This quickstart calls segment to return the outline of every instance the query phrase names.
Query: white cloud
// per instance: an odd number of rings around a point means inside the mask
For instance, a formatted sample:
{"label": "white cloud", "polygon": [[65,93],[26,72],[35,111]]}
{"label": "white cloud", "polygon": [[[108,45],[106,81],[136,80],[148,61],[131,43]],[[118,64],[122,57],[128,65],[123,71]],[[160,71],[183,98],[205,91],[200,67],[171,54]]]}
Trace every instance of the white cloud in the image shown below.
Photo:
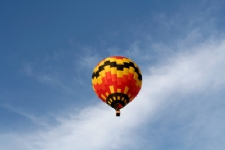
{"label": "white cloud", "polygon": [[[174,110],[185,110],[176,115],[179,117],[172,116],[169,118],[161,118],[160,123],[165,123],[164,120],[177,119],[187,118],[193,115],[196,117],[188,119],[184,125],[176,130],[183,130],[188,133],[183,138],[186,140],[180,142],[185,146],[203,149],[212,149],[212,147],[217,147],[214,149],[222,149],[224,146],[221,139],[225,136],[225,127],[221,125],[225,116],[222,112],[221,98],[214,99],[214,102],[219,101],[216,108],[211,108],[212,101],[206,100],[205,104],[200,104],[190,107],[190,111],[184,108],[179,108],[187,104],[187,98],[197,94],[214,93],[217,91],[225,88],[225,41],[216,42],[212,41],[207,42],[188,49],[183,51],[178,52],[168,59],[161,60],[161,64],[154,66],[149,66],[143,75],[143,87],[138,97],[124,109],[121,112],[121,117],[116,118],[114,110],[104,104],[100,103],[96,105],[74,113],[68,118],[57,116],[59,125],[46,129],[35,131],[31,133],[17,134],[6,134],[0,135],[0,149],[5,150],[35,150],[39,149],[46,150],[53,150],[51,149],[64,150],[80,149],[89,150],[103,150],[107,149],[111,150],[122,149],[139,149],[142,144],[149,142],[138,134],[138,130],[148,130],[145,125],[149,122],[149,139],[156,140],[156,143],[150,141],[146,147],[158,148],[157,142],[163,137],[155,136],[159,139],[153,139],[151,133],[158,132],[163,135],[162,129],[159,131],[151,125],[158,119],[155,116],[163,111],[170,113],[166,106],[174,104]],[[218,123],[208,121],[208,117]],[[167,127],[163,125],[164,131],[168,131]],[[178,131],[169,131],[178,134]],[[194,102],[191,98],[190,103]],[[196,116],[192,113],[197,113]]]}

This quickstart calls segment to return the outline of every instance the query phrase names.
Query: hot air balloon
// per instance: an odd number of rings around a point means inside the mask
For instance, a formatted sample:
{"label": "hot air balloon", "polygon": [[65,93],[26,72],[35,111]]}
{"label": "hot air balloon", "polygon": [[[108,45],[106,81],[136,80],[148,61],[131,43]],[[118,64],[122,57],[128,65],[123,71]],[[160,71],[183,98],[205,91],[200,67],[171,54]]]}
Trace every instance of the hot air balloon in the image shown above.
{"label": "hot air balloon", "polygon": [[142,76],[141,71],[135,62],[128,58],[123,56],[112,56],[104,59],[97,64],[93,71],[92,78],[92,85],[93,89],[98,97],[99,98],[105,103],[114,108],[116,112],[116,116],[120,116],[120,109],[124,108],[127,104],[131,102],[138,94],[142,86]]}

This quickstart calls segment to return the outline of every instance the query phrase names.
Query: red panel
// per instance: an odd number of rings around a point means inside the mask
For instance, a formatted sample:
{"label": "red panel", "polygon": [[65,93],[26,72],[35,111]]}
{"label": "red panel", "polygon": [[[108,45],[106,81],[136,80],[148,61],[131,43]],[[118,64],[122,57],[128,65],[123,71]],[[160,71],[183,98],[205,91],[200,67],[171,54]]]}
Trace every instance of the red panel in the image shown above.
{"label": "red panel", "polygon": [[127,83],[128,79],[128,75],[123,75],[122,81],[124,82],[122,83]]}
{"label": "red panel", "polygon": [[107,80],[113,78],[111,76],[111,72],[106,72],[106,76]]}
{"label": "red panel", "polygon": [[114,74],[110,76],[112,76],[112,81],[115,82],[117,81],[117,76],[118,75]]}
{"label": "red panel", "polygon": [[122,85],[123,83],[123,78],[117,78],[117,85]]}
{"label": "red panel", "polygon": [[133,80],[133,76],[135,76],[131,73],[129,73],[128,76],[128,80]]}
{"label": "red panel", "polygon": [[113,58],[122,59],[127,57],[119,56],[112,56],[109,58]]}

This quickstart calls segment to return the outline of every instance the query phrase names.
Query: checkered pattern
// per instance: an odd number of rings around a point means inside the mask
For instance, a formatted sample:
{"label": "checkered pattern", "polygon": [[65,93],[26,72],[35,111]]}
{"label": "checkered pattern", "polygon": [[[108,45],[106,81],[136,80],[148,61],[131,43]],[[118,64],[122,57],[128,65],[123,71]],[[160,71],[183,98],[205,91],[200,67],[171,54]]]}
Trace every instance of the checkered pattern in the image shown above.
{"label": "checkered pattern", "polygon": [[142,85],[142,76],[141,72],[139,68],[133,61],[128,58],[120,56],[113,56],[111,57],[105,58],[105,59],[98,63],[96,67],[94,69],[92,76],[92,84],[93,88],[97,95],[101,100],[114,108],[114,104],[118,103],[122,105],[122,107],[123,107],[133,100],[136,97],[140,90]]}

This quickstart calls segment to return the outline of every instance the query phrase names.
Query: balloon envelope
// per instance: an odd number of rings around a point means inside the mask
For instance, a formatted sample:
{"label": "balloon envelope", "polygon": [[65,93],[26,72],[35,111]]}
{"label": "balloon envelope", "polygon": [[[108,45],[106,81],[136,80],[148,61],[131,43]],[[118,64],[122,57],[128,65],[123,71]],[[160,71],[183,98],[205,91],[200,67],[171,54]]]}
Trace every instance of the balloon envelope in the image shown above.
{"label": "balloon envelope", "polygon": [[141,71],[137,64],[130,59],[126,57],[120,56],[112,56],[104,59],[100,62],[96,66],[93,71],[92,78],[92,86],[95,92],[99,98],[117,111],[124,107],[135,98],[138,94],[142,86],[142,76]]}

